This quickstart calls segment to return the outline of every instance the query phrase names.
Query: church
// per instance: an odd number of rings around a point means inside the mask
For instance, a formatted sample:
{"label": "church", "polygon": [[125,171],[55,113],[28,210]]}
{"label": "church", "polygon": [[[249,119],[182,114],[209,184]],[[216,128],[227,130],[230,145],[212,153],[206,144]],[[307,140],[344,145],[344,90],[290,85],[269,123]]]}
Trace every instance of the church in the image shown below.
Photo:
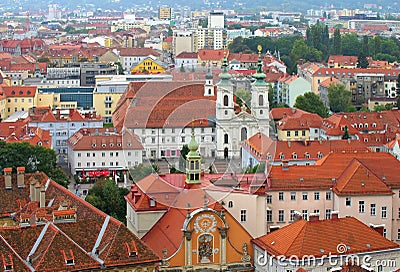
{"label": "church", "polygon": [[207,191],[212,190],[222,190],[212,183],[214,178],[222,178],[221,173],[218,177],[211,174],[205,174],[201,167],[201,157],[198,151],[199,146],[192,131],[191,139],[188,145],[190,151],[186,158],[186,168],[185,173],[160,175],[152,174],[132,185],[130,193],[125,197],[127,202],[127,227],[142,239],[162,260],[158,271],[254,271],[253,250],[250,242],[252,237],[249,233],[224,206],[223,201],[213,198]]}
{"label": "church", "polygon": [[240,158],[242,142],[259,132],[269,136],[269,118],[268,85],[264,82],[265,75],[262,70],[262,63],[261,52],[259,52],[257,70],[251,81],[250,89],[244,90],[252,97],[248,106],[236,94],[235,79],[229,72],[227,59],[225,55],[222,61],[222,72],[218,75],[219,81],[215,83],[209,67],[205,79],[199,80],[162,82],[158,81],[142,82],[132,82],[128,87],[118,103],[113,115],[113,123],[118,129],[127,128],[140,137],[144,148],[144,155],[151,159],[178,158],[183,145],[188,144],[191,138],[192,125],[194,124],[194,132],[196,140],[200,144],[199,151],[204,158],[218,158],[223,159]]}

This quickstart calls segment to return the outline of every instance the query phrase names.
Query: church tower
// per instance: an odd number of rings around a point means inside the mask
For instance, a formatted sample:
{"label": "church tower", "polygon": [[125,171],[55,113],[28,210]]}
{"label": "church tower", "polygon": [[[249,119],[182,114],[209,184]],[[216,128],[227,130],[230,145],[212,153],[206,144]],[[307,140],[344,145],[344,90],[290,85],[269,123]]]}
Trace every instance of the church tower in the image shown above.
{"label": "church tower", "polygon": [[259,132],[263,133],[267,136],[269,136],[269,107],[268,94],[269,86],[264,80],[266,76],[263,72],[262,66],[262,60],[261,53],[262,47],[258,45],[259,55],[256,73],[253,76],[254,81],[251,88],[251,110],[253,115],[257,120],[259,128]]}
{"label": "church tower", "polygon": [[208,63],[208,67],[206,75],[206,81],[204,85],[204,96],[214,96],[214,91],[213,76],[210,67],[210,63]]}
{"label": "church tower", "polygon": [[201,179],[201,157],[198,151],[199,144],[196,141],[194,135],[194,131],[192,128],[192,133],[191,140],[188,145],[189,150],[190,150],[186,157],[186,184],[200,184],[201,182],[200,177]]}
{"label": "church tower", "polygon": [[217,85],[217,110],[216,115],[217,121],[231,119],[234,113],[233,85],[231,81],[232,75],[229,74],[228,69],[227,57],[224,55],[222,66],[222,71],[219,75],[220,81]]}

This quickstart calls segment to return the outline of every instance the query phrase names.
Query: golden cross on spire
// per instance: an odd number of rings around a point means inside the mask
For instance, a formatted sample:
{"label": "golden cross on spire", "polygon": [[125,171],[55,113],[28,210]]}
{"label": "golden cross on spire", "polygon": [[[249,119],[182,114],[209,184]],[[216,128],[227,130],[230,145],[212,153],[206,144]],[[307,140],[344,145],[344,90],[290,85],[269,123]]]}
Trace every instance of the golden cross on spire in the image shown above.
{"label": "golden cross on spire", "polygon": [[258,52],[260,54],[261,54],[262,48],[262,46],[260,45],[257,46]]}

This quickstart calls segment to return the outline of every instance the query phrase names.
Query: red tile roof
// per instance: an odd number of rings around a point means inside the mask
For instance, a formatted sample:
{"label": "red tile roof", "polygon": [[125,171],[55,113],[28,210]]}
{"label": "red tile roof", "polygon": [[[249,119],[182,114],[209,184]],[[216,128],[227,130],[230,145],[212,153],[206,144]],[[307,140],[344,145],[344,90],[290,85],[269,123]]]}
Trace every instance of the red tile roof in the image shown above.
{"label": "red tile roof", "polygon": [[[29,218],[28,227],[19,227],[19,221],[15,222],[15,226],[0,226],[0,249],[10,246],[16,255],[15,264],[21,267],[17,259],[26,260],[30,251],[34,254],[30,256],[31,264],[37,271],[64,270],[68,268],[74,271],[83,270],[100,269],[102,263],[99,259],[103,261],[105,267],[114,268],[152,263],[156,264],[160,259],[144,244],[120,222],[114,219],[110,218],[103,234],[99,239],[100,230],[105,223],[107,215],[92,206],[63,187],[48,179],[45,174],[38,172],[34,174],[25,174],[25,188],[17,188],[16,176],[12,175],[12,190],[6,190],[4,186],[0,186],[0,207],[3,217],[8,215],[11,221],[10,213],[16,213],[14,218],[25,217]],[[38,208],[38,202],[30,202],[30,182],[35,180],[45,187],[45,193],[46,209]],[[45,215],[49,212],[64,213],[65,207],[67,211],[72,209],[76,211],[76,220],[68,222],[58,221],[53,221],[53,217],[45,217],[44,222],[47,226],[40,222],[35,222],[35,215]],[[137,258],[130,257],[124,244],[125,242],[137,246]],[[87,253],[92,251],[97,240],[99,241],[98,252],[98,260],[94,255]],[[41,232],[44,234],[40,241],[36,250],[32,250],[33,246],[38,239]],[[75,264],[66,268],[66,259],[73,259]],[[4,184],[4,176],[0,176],[0,184]],[[25,267],[17,270],[24,271]],[[0,252],[8,252],[1,250]]]}
{"label": "red tile roof", "polygon": [[176,59],[188,59],[188,58],[192,59],[196,59],[198,58],[198,54],[195,52],[182,52],[178,54],[175,58]]}
{"label": "red tile roof", "polygon": [[337,195],[364,195],[366,194],[371,195],[384,194],[389,195],[393,194],[392,190],[382,181],[381,177],[378,177],[357,159],[354,159],[346,168],[340,176],[337,181],[334,191]]}
{"label": "red tile roof", "polygon": [[356,66],[358,61],[358,57],[357,56],[353,56],[335,55],[331,55],[328,60],[328,64],[337,64],[340,66]]}
{"label": "red tile roof", "polygon": [[95,113],[96,112],[82,114],[76,109],[69,109],[69,114],[66,116],[61,115],[59,110],[54,114],[49,107],[38,107],[34,108],[31,108],[29,112],[29,122],[59,122],[94,121],[100,121],[102,120],[101,116]]}
{"label": "red tile roof", "polygon": [[134,134],[128,130],[123,130],[123,133],[114,132],[113,128],[82,128],[74,134],[67,140],[67,144],[71,149],[75,151],[80,150],[118,150],[137,149],[141,150],[143,147],[138,136]]}
{"label": "red tile roof", "polygon": [[339,81],[338,79],[334,77],[330,77],[330,78],[324,80],[318,85],[325,88],[329,88],[332,84],[338,83]]}
{"label": "red tile roof", "polygon": [[162,127],[178,127],[182,128],[191,124],[192,120],[195,120],[195,126],[212,126],[213,124],[209,121],[209,117],[215,116],[215,106],[216,95],[212,96],[204,96],[204,82],[180,82],[174,81],[170,82],[131,83],[125,92],[135,96],[135,104],[129,107],[128,105],[122,106],[130,99],[128,95],[123,95],[117,105],[117,109],[113,112],[113,123],[124,124],[129,128]]}
{"label": "red tile roof", "polygon": [[353,77],[358,74],[360,73],[371,74],[377,74],[375,73],[391,76],[397,77],[400,72],[400,70],[392,69],[388,69],[382,70],[384,69],[370,68],[329,68],[321,67],[313,72],[313,76],[334,76]]}
{"label": "red tile roof", "polygon": [[35,86],[3,86],[2,88],[5,94],[8,98],[19,97],[34,97],[37,91],[37,87]]}
{"label": "red tile roof", "polygon": [[303,114],[297,117],[292,116],[288,116],[283,118],[279,121],[278,120],[277,126],[279,130],[307,130],[310,128],[317,128],[321,127],[323,119],[318,115],[304,112]]}
{"label": "red tile roof", "polygon": [[342,255],[337,250],[338,244],[344,244],[349,249],[343,254],[353,254],[393,249],[398,249],[399,245],[385,238],[377,232],[353,217],[342,218],[329,220],[307,221],[301,220],[277,230],[271,233],[252,240],[253,243],[270,254],[277,256],[283,255],[287,257],[296,256],[300,259],[304,256],[311,255],[317,258],[328,255],[330,253],[338,255]]}
{"label": "red tile roof", "polygon": [[198,52],[198,56],[200,60],[205,61],[222,61],[225,55],[229,58],[229,50],[216,50],[200,49]]}
{"label": "red tile roof", "polygon": [[248,54],[244,53],[230,53],[228,59],[228,61],[237,60],[242,63],[257,63],[258,61],[258,54],[252,53]]}
{"label": "red tile roof", "polygon": [[292,108],[272,108],[270,111],[270,117],[275,120],[279,120],[285,117],[289,116],[293,116],[293,117],[297,116],[301,116],[304,114],[309,113],[300,109]]}

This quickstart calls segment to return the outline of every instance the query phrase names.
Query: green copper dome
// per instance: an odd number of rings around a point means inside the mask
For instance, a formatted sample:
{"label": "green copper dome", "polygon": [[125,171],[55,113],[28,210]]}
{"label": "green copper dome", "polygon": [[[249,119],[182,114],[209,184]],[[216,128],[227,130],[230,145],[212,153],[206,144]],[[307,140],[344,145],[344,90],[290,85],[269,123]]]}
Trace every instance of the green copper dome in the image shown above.
{"label": "green copper dome", "polygon": [[262,64],[261,49],[262,49],[260,45],[258,46],[259,54],[257,68],[256,72],[253,76],[253,77],[256,81],[256,84],[263,84],[265,83],[264,80],[266,77],[266,76],[263,72],[262,68]]}

